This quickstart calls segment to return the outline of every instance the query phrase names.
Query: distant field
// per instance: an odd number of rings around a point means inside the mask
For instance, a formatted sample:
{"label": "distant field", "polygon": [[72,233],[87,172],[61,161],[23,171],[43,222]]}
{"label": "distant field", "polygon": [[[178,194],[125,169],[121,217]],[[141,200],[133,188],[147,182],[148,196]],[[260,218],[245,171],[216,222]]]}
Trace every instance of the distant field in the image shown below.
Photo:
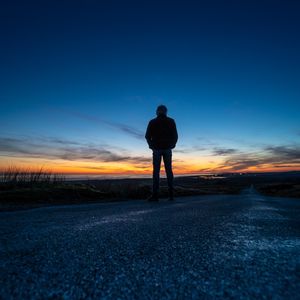
{"label": "distant field", "polygon": [[[68,181],[62,176],[40,172],[39,174],[23,175],[17,180],[11,177],[11,180],[1,180],[0,187],[0,210],[8,210],[25,209],[50,205],[71,204],[112,201],[117,201],[129,199],[146,199],[151,193],[152,180],[148,178],[77,180]],[[225,194],[239,194],[242,190],[252,186],[264,195],[300,198],[300,172],[288,172],[286,173],[272,173],[238,174],[200,175],[176,177],[174,182],[175,184],[175,195],[179,196]],[[167,186],[166,179],[162,177],[160,195],[162,197],[167,197]]]}

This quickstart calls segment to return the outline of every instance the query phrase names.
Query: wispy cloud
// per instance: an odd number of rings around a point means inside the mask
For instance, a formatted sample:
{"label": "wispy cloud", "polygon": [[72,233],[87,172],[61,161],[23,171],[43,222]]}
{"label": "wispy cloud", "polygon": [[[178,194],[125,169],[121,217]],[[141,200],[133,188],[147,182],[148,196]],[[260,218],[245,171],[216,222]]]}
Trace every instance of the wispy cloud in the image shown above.
{"label": "wispy cloud", "polygon": [[27,157],[49,159],[60,159],[70,161],[116,162],[121,161],[126,161],[134,163],[142,163],[149,162],[149,159],[142,156],[131,156],[112,147],[107,146],[81,143],[75,141],[65,140],[54,138],[41,138],[19,137],[16,138],[0,137],[0,152],[1,156],[8,156]]}
{"label": "wispy cloud", "polygon": [[231,148],[227,148],[215,147],[213,150],[213,155],[218,155],[222,156],[234,154],[238,152],[238,150],[236,149]]}
{"label": "wispy cloud", "polygon": [[173,150],[176,153],[181,153],[186,154],[198,152],[205,151],[209,149],[210,148],[198,146],[193,146],[191,147],[182,148],[177,148]]}
{"label": "wispy cloud", "polygon": [[264,149],[267,151],[274,155],[274,156],[283,160],[292,160],[300,162],[300,146],[269,146]]}
{"label": "wispy cloud", "polygon": [[235,151],[229,155],[222,165],[218,166],[218,169],[224,169],[233,171],[246,170],[249,168],[254,167],[258,169],[260,168],[262,169],[266,167],[266,166],[270,167],[282,168],[293,167],[297,166],[300,168],[300,145],[281,145],[279,146],[267,146],[257,150],[256,152],[245,152]]}
{"label": "wispy cloud", "polygon": [[129,125],[118,122],[109,121],[98,117],[86,114],[79,112],[74,112],[68,111],[67,113],[77,117],[84,120],[89,121],[100,124],[105,125],[109,127],[117,130],[127,134],[135,138],[144,140],[144,134],[145,133],[140,130]]}

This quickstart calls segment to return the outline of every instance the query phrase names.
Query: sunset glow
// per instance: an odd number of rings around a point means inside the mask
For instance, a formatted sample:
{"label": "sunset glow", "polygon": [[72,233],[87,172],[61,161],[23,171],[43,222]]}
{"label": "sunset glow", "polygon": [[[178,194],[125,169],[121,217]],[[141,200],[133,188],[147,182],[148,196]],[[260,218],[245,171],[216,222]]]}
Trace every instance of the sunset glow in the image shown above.
{"label": "sunset glow", "polygon": [[[41,159],[28,159],[24,158],[20,159],[12,158],[8,160],[2,158],[0,161],[0,172],[6,171],[8,167],[13,166],[25,170],[35,171],[42,168],[44,171],[61,174],[70,175],[96,175],[108,177],[126,177],[127,175],[134,176],[149,176],[152,174],[151,155],[149,155],[149,161],[142,164],[137,164],[125,162],[87,162],[81,161],[71,162],[60,160],[49,161]],[[300,170],[300,164],[294,164],[282,165],[274,167],[274,165],[269,163],[261,164],[257,166],[250,166],[246,168],[241,168],[234,171],[230,165],[226,166],[224,159],[217,157],[210,157],[209,160],[205,157],[195,157],[187,161],[183,159],[178,159],[174,158],[174,171],[176,175],[204,174],[234,172],[262,172],[287,171]],[[162,168],[162,174],[164,174],[163,166]]]}
{"label": "sunset glow", "polygon": [[265,5],[263,1],[256,5],[245,4],[227,5],[226,1],[217,1],[217,5],[196,1],[191,5],[182,6],[172,2],[172,10],[167,4],[141,3],[131,5],[121,1],[115,6],[108,1],[95,1],[87,6],[75,1],[70,7],[64,1],[29,4],[25,1],[15,6],[9,2],[1,10],[0,26],[4,29],[1,34],[0,144],[0,171],[10,166],[35,169],[42,168],[64,174],[89,174],[111,176],[140,176],[150,175],[152,171],[151,151],[144,138],[146,128],[150,119],[154,118],[157,105],[164,104],[168,107],[168,115],[176,120],[179,139],[173,154],[175,175],[206,173],[235,172],[271,172],[300,170],[300,82],[299,37],[300,20],[295,7],[297,1],[288,1],[283,8],[280,4]]}

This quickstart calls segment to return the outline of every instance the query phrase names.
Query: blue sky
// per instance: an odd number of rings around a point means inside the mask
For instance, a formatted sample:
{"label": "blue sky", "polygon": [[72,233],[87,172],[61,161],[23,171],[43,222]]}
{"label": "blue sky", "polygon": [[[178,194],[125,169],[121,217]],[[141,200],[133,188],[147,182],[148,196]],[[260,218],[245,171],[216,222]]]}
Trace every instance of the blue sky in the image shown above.
{"label": "blue sky", "polygon": [[[139,157],[142,163],[151,155],[143,137],[149,119],[153,118],[156,106],[162,103],[168,106],[170,116],[176,119],[179,133],[177,152],[178,165],[182,164],[194,171],[207,169],[216,170],[245,170],[234,166],[237,161],[250,161],[249,167],[269,170],[273,164],[278,170],[299,169],[300,105],[300,42],[299,38],[300,20],[300,2],[292,1],[56,1],[12,1],[1,3],[0,16],[1,55],[0,126],[0,164],[17,163],[51,164],[55,162],[67,167],[85,160],[86,154],[94,147],[118,154],[124,162],[134,164],[134,158]],[[100,155],[91,157],[89,166],[95,163],[110,163]],[[63,148],[56,144],[57,139],[65,142]],[[69,160],[68,152],[78,153]],[[214,161],[211,166],[206,166],[208,160]],[[141,170],[149,170],[142,164]],[[84,152],[83,158],[78,154]]]}

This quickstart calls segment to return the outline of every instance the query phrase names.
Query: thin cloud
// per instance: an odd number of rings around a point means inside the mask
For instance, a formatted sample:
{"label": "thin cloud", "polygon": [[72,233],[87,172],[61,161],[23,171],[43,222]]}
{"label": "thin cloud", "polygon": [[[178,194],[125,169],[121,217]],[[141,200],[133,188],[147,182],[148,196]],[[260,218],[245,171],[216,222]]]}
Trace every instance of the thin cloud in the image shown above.
{"label": "thin cloud", "polygon": [[239,151],[236,149],[230,148],[226,148],[216,147],[213,149],[213,155],[217,155],[222,156],[231,155],[236,153]]}
{"label": "thin cloud", "polygon": [[217,167],[217,169],[235,171],[246,170],[252,167],[258,168],[273,167],[280,168],[293,167],[298,166],[300,169],[300,146],[296,145],[288,146],[290,145],[283,145],[279,146],[267,146],[261,149],[258,149],[255,153],[251,152],[247,153],[236,153],[230,154],[223,164]]}
{"label": "thin cloud", "polygon": [[126,124],[120,123],[118,122],[108,121],[98,117],[85,114],[78,112],[68,112],[68,113],[73,115],[84,120],[91,121],[97,123],[103,124],[112,128],[116,129],[129,135],[135,138],[144,140],[144,133],[140,130]]}
{"label": "thin cloud", "polygon": [[265,150],[268,151],[277,157],[281,157],[283,159],[295,160],[300,161],[300,147],[276,146],[268,146],[270,147],[266,147]]}
{"label": "thin cloud", "polygon": [[263,160],[261,160],[254,158],[250,158],[246,155],[245,154],[244,158],[232,158],[228,160],[226,160],[224,164],[218,167],[220,169],[228,169],[232,171],[238,171],[247,169],[251,167],[258,167],[265,163]]}
{"label": "thin cloud", "polygon": [[199,146],[192,146],[194,147],[186,148],[177,148],[172,151],[176,153],[181,153],[185,154],[199,152],[208,150],[208,148]]}
{"label": "thin cloud", "polygon": [[295,165],[291,165],[287,164],[288,165],[282,164],[280,165],[275,165],[272,167],[277,168],[291,168],[295,167]]}
{"label": "thin cloud", "polygon": [[72,141],[58,138],[43,137],[39,137],[39,139],[45,141],[45,142],[49,142],[55,144],[67,145],[65,144],[73,145],[80,145],[80,143],[76,141]]}
{"label": "thin cloud", "polygon": [[86,161],[117,162],[126,161],[134,163],[144,163],[149,162],[149,159],[142,156],[130,156],[124,153],[119,153],[115,151],[101,145],[93,145],[60,139],[58,140],[54,138],[38,138],[33,141],[33,139],[28,137],[14,138],[0,137],[0,152],[1,156],[27,157],[49,159],[60,159],[70,161]]}

